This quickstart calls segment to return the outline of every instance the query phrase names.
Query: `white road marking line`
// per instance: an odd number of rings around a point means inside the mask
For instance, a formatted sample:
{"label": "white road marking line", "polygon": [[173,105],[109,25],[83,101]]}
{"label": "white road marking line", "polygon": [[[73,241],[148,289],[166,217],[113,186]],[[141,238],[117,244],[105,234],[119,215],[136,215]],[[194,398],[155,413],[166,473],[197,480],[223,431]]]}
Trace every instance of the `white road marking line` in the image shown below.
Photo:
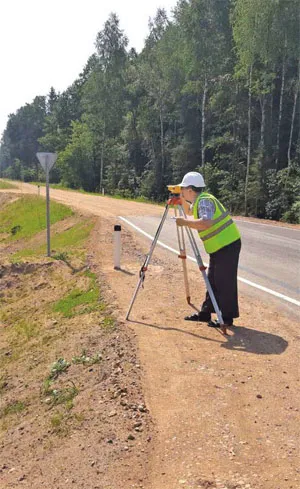
{"label": "white road marking line", "polygon": [[275,225],[262,223],[257,223],[255,222],[242,219],[234,219],[233,217],[234,221],[238,224],[240,222],[241,222],[249,224],[257,225],[270,227],[282,230],[284,230],[282,229],[296,231],[300,232],[300,229],[296,229],[291,227],[279,225]]}
{"label": "white road marking line", "polygon": [[[238,276],[238,280],[246,284],[263,291],[269,294],[286,301],[291,303],[299,307],[300,307],[300,302],[294,299],[277,292],[248,280]],[[149,239],[153,241],[154,238],[155,237],[147,233],[127,219],[121,216],[117,217],[129,225]],[[157,244],[166,249],[178,255],[179,251],[175,249],[170,247],[162,242],[158,240]],[[196,259],[188,255],[187,256],[188,259],[196,263]],[[205,262],[205,266],[208,266]]]}

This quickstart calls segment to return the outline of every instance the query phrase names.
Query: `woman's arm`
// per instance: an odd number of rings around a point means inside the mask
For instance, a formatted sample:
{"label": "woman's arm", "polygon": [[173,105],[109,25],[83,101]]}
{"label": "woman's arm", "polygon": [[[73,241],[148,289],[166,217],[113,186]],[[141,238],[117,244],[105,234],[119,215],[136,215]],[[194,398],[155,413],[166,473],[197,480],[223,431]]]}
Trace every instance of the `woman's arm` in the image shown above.
{"label": "woman's arm", "polygon": [[212,220],[194,219],[186,219],[181,217],[177,217],[176,220],[176,224],[179,226],[185,226],[196,230],[199,231],[205,230],[209,228],[213,225],[213,221]]}

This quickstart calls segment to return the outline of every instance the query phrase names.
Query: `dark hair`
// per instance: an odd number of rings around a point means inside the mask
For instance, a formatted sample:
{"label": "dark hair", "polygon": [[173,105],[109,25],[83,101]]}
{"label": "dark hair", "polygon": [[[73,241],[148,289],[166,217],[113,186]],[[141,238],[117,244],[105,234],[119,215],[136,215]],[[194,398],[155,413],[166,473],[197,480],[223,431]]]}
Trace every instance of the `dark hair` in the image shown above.
{"label": "dark hair", "polygon": [[201,193],[203,191],[204,187],[196,187],[192,185],[187,187],[187,188],[191,188],[194,192],[199,193]]}

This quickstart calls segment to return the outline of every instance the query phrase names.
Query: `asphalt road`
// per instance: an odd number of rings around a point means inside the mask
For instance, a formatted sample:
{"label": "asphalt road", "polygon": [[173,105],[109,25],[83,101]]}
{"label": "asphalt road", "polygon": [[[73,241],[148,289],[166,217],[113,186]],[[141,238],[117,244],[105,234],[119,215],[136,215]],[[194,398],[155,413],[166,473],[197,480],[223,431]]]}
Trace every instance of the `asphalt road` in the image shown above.
{"label": "asphalt road", "polygon": [[[239,288],[258,297],[267,304],[274,304],[281,312],[292,313],[294,319],[300,319],[300,230],[284,227],[238,220],[237,223],[242,236],[242,250],[240,259],[239,272],[240,281]],[[170,214],[164,224],[159,239],[163,243],[172,248],[178,249],[177,238],[175,223]],[[131,216],[126,219],[150,235],[155,235],[160,219],[153,216]],[[200,241],[197,236],[197,241],[204,262],[208,263],[208,258]],[[194,255],[186,239],[187,254]],[[270,292],[263,290],[258,287],[266,288]]]}

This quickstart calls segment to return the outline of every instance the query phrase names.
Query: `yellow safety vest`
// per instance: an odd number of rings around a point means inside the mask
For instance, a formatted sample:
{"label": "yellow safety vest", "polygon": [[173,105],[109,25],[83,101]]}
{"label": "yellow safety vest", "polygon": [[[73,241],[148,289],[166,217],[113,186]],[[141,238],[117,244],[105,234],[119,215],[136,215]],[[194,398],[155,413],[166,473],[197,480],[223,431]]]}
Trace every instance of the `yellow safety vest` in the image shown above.
{"label": "yellow safety vest", "polygon": [[225,208],[213,195],[203,192],[197,198],[193,206],[194,219],[199,219],[198,212],[198,204],[201,199],[210,199],[215,205],[215,212],[212,220],[213,224],[210,228],[198,232],[200,238],[203,242],[206,252],[210,254],[215,252],[224,247],[240,239],[240,234],[236,225],[233,221],[229,213]]}

